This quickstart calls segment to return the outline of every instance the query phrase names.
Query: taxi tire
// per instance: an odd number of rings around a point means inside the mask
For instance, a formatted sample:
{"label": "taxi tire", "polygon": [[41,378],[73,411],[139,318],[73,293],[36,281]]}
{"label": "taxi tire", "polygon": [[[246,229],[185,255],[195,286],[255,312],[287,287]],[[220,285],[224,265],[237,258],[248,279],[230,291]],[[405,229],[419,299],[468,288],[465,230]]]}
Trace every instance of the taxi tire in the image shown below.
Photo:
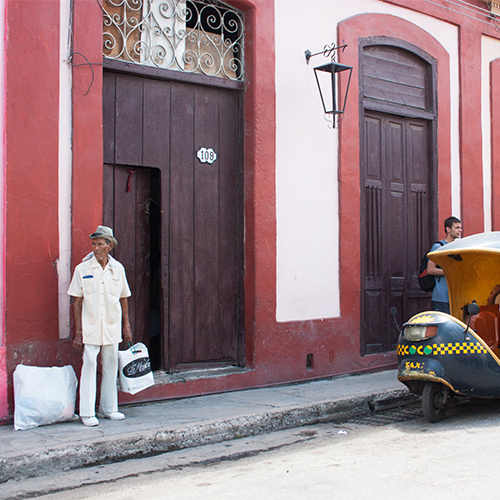
{"label": "taxi tire", "polygon": [[422,407],[425,418],[432,423],[440,422],[444,417],[446,412],[447,406],[445,402],[445,396],[442,384],[433,382],[427,382],[424,387],[422,394]]}

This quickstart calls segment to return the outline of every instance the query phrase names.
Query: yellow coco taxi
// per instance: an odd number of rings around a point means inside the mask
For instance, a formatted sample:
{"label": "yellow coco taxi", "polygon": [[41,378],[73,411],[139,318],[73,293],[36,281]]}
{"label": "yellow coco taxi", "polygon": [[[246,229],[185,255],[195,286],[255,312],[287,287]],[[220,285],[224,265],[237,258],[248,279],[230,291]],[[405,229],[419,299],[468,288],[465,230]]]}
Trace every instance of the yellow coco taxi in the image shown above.
{"label": "yellow coco taxi", "polygon": [[500,360],[499,356],[500,314],[500,231],[478,234],[457,240],[427,255],[444,270],[448,285],[451,314],[429,311],[417,314],[404,324],[397,344],[398,364],[398,379],[414,393],[422,395],[422,405],[425,417],[431,422],[438,422],[443,418],[451,398],[458,396],[472,396],[484,398],[500,398]]}

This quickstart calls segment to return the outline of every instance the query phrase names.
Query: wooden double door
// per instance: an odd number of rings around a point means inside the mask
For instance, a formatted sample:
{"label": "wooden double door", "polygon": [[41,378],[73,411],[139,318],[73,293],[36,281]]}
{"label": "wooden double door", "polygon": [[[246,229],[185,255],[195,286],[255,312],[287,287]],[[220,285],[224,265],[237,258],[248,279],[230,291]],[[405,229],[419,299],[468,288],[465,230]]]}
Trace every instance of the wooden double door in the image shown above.
{"label": "wooden double door", "polygon": [[434,199],[431,122],[426,120],[374,112],[365,110],[363,126],[361,182],[361,266],[362,282],[361,345],[362,355],[394,350],[399,333],[390,314],[391,305],[396,307],[400,324],[417,312],[428,309],[430,305],[430,296],[419,289],[417,278],[421,258],[429,249],[437,230],[434,212]]}
{"label": "wooden double door", "polygon": [[[153,368],[174,371],[243,363],[243,220],[242,143],[241,128],[242,102],[240,92],[193,83],[105,71],[103,93],[104,151],[104,223],[113,227],[119,244],[113,255],[125,266],[133,296],[129,299],[131,320],[134,337],[149,346]],[[197,155],[203,147],[205,155]]]}

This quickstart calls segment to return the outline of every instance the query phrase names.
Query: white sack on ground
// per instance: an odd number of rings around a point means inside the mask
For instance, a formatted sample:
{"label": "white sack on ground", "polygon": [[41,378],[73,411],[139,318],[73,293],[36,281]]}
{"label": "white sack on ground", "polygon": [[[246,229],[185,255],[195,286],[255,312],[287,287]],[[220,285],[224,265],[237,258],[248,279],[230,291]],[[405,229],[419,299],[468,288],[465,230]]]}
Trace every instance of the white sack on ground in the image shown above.
{"label": "white sack on ground", "polygon": [[18,365],[14,372],[14,397],[15,401],[14,418],[14,430],[23,430],[76,418],[75,410],[76,391],[78,382],[73,366],[55,367],[38,367]]}

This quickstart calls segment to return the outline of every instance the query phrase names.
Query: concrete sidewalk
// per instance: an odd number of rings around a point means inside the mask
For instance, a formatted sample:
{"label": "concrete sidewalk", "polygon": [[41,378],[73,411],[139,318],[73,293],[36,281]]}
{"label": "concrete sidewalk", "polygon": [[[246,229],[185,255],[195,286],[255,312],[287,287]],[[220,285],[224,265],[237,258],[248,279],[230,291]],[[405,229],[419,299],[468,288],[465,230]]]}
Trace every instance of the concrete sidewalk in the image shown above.
{"label": "concrete sidewalk", "polygon": [[153,455],[170,451],[209,444],[306,425],[330,422],[342,422],[356,416],[370,413],[372,407],[411,399],[411,395],[397,379],[396,370],[356,375],[289,385],[247,390],[126,407],[121,410],[127,415],[124,421],[112,421],[101,419],[99,427],[87,428],[78,421],[56,424],[23,431],[14,431],[12,426],[0,426],[0,483],[15,479],[44,476],[59,471],[66,471],[88,466]]}

